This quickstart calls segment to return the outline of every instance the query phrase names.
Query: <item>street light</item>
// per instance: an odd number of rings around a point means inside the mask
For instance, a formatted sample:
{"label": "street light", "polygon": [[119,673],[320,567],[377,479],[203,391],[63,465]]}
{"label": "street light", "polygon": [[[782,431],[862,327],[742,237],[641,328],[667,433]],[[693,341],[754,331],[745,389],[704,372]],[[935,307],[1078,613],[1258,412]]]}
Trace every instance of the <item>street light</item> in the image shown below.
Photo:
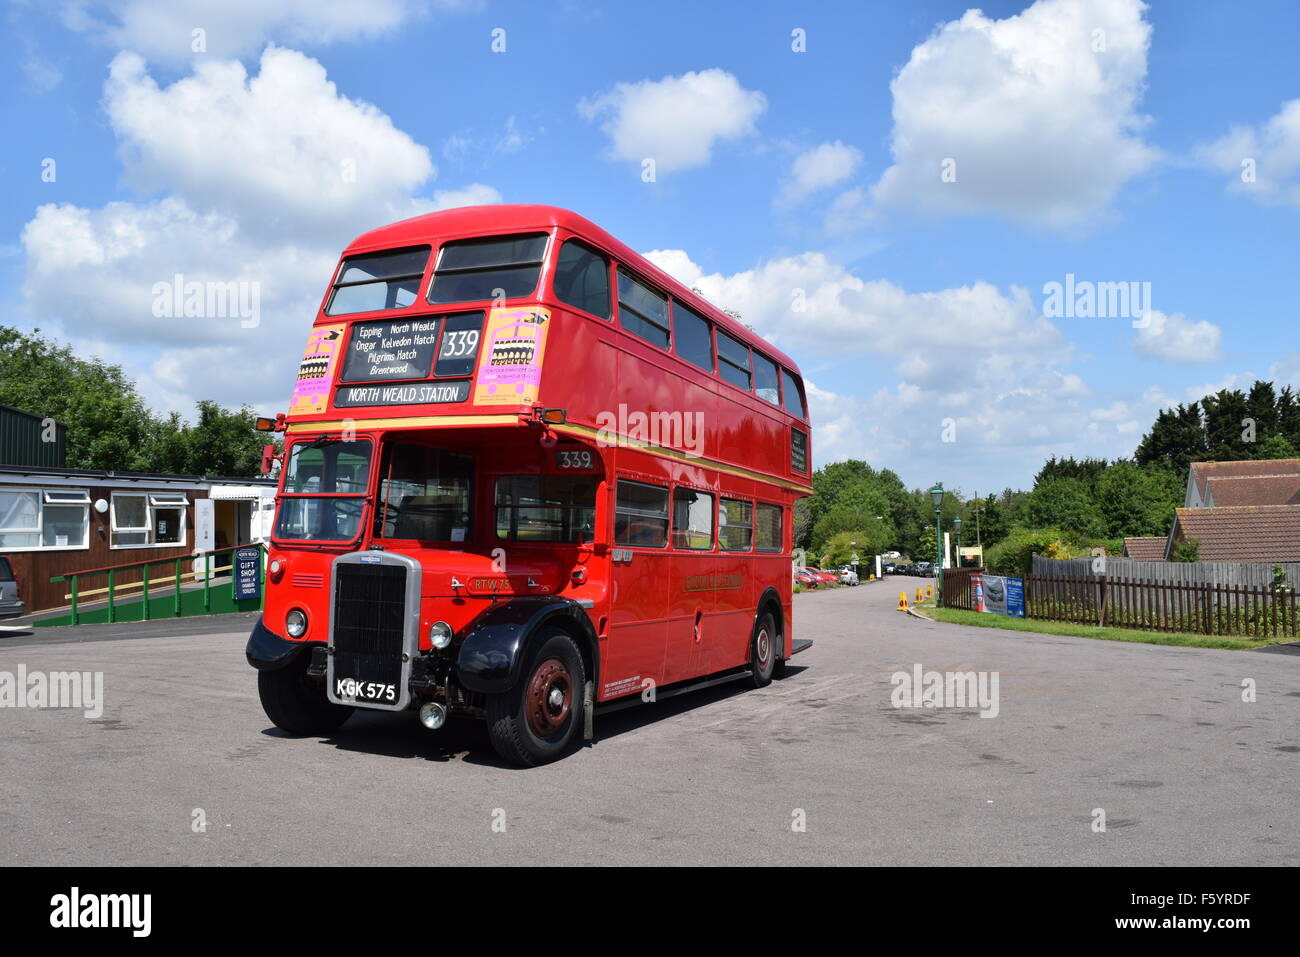
{"label": "street light", "polygon": [[959,570],[963,566],[961,548],[961,531],[962,521],[960,517],[955,517],[953,523],[956,539],[956,566]]}
{"label": "street light", "polygon": [[937,605],[942,594],[942,569],[941,509],[945,493],[941,483],[937,483],[929,492],[935,509],[936,519],[935,527],[936,537],[936,562],[937,594],[936,603]]}

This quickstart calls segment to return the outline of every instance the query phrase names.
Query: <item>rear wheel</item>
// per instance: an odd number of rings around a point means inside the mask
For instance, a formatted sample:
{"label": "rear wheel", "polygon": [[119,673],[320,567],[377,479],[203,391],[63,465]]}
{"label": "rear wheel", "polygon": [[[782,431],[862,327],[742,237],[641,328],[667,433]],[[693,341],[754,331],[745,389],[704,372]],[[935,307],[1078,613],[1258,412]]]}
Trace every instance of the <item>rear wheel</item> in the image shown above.
{"label": "rear wheel", "polygon": [[773,616],[768,612],[763,612],[756,623],[751,643],[750,661],[751,679],[755,687],[761,688],[770,684],[775,667],[777,634]]}
{"label": "rear wheel", "polygon": [[258,671],[259,696],[266,715],[280,729],[295,735],[323,735],[336,730],[344,724],[355,710],[351,707],[333,704],[327,700],[323,685],[308,678],[306,672],[311,656],[305,652],[299,654],[283,668]]}
{"label": "rear wheel", "polygon": [[581,654],[573,639],[561,629],[551,628],[538,635],[515,686],[505,693],[489,696],[486,703],[489,733],[494,748],[501,757],[516,764],[534,766],[555,760],[566,752],[583,723],[583,691],[586,679]]}

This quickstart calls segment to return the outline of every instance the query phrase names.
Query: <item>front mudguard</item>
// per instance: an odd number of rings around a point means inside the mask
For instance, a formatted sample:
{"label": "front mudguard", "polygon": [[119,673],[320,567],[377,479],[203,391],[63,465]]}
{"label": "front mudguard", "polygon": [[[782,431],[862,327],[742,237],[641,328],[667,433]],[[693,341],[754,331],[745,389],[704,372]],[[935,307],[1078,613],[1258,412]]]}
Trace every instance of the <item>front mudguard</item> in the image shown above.
{"label": "front mudguard", "polygon": [[555,596],[529,596],[495,603],[478,615],[465,630],[465,636],[457,653],[456,670],[459,683],[468,690],[488,694],[498,694],[509,690],[518,678],[531,637],[547,624],[557,624],[582,636],[590,652],[593,668],[589,679],[596,683],[599,667],[599,650],[594,628],[583,607],[571,599]]}
{"label": "front mudguard", "polygon": [[295,660],[297,656],[305,652],[310,654],[310,649],[325,644],[317,641],[293,641],[277,635],[264,625],[263,619],[259,617],[252,630],[246,648],[246,659],[251,666],[259,670],[275,670],[284,667]]}

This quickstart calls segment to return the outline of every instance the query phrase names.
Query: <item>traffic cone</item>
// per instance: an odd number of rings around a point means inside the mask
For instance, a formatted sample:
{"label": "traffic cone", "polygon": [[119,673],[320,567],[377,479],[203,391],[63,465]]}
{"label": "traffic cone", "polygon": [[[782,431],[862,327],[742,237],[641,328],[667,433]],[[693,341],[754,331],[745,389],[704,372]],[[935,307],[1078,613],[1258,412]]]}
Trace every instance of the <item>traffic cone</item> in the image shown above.
{"label": "traffic cone", "polygon": [[923,593],[922,589],[919,585],[916,589],[915,600],[918,604],[923,601]]}
{"label": "traffic cone", "polygon": [[905,591],[900,591],[899,596],[897,610],[902,611],[908,611],[908,603],[906,593]]}
{"label": "traffic cone", "polygon": [[933,595],[932,590],[932,586],[928,585],[925,588],[925,596],[926,600],[932,599]]}

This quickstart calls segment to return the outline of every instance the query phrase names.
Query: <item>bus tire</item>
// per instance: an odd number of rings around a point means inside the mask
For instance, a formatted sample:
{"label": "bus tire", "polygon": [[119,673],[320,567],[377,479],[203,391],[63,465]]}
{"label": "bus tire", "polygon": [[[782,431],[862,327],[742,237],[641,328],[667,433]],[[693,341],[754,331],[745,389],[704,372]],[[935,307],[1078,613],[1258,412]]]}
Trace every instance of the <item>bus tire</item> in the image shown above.
{"label": "bus tire", "polygon": [[581,654],[572,637],[559,627],[544,628],[537,637],[514,686],[507,692],[487,696],[486,706],[489,735],[494,748],[503,759],[521,766],[537,766],[561,757],[583,728],[585,673]]}
{"label": "bus tire", "polygon": [[750,658],[750,674],[754,687],[761,688],[771,683],[776,661],[776,650],[775,645],[778,638],[774,620],[770,612],[763,612],[756,621],[751,641]]}
{"label": "bus tire", "polygon": [[265,713],[275,726],[290,734],[300,736],[322,735],[335,731],[345,723],[355,710],[348,706],[334,704],[328,701],[322,685],[307,678],[306,670],[310,660],[310,655],[300,654],[282,668],[258,671],[258,684],[259,696]]}

